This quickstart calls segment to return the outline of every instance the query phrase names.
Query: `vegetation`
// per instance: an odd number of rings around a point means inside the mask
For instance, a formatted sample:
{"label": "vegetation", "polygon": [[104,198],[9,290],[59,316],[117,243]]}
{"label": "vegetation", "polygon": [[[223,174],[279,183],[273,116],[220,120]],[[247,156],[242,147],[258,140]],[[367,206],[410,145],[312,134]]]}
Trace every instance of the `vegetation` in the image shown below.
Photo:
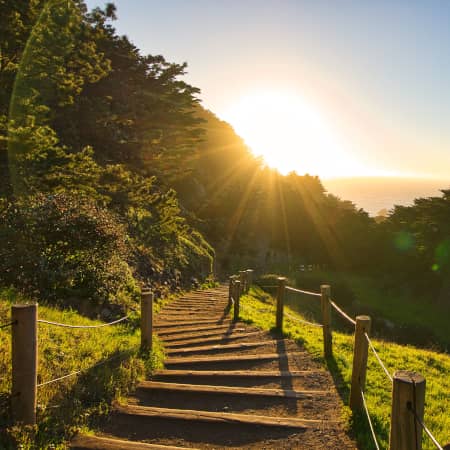
{"label": "vegetation", "polygon": [[[447,375],[450,370],[450,357],[436,352],[418,349],[412,346],[404,346],[375,339],[373,344],[391,374],[397,370],[412,370],[423,374],[426,378],[426,400],[424,421],[440,443],[445,444],[444,439],[448,439],[449,417],[444,413],[450,406],[447,393],[450,388],[450,381]],[[331,371],[337,388],[343,399],[344,404],[348,404],[352,367],[353,335],[342,332],[333,332],[333,358],[327,361],[323,359],[323,347],[322,332],[320,328],[303,325],[285,317],[285,334],[301,344]],[[381,448],[387,448],[389,437],[391,397],[391,385],[385,374],[381,369],[373,354],[369,354],[366,388],[366,397],[369,410]],[[258,287],[252,287],[247,295],[241,297],[242,308],[241,317],[267,330],[273,328],[275,320],[274,299]],[[361,448],[375,450],[366,417],[363,413],[351,416],[350,430],[355,436]],[[430,450],[436,447],[424,436],[424,449]],[[301,314],[287,308],[291,315],[304,318]],[[346,406],[343,412],[345,417],[350,417],[350,411]]]}
{"label": "vegetation", "polygon": [[[11,387],[11,377],[10,328],[0,329],[0,401],[0,445],[1,449],[30,448],[66,448],[64,442],[79,430],[87,430],[95,425],[110,409],[111,401],[125,395],[132,389],[138,379],[147,375],[154,369],[162,367],[163,351],[159,341],[156,336],[152,355],[139,353],[140,335],[134,318],[124,323],[98,329],[68,329],[39,324],[39,352],[38,383],[43,383],[68,374],[81,370],[80,374],[38,388],[38,425],[34,427],[16,427],[11,424],[9,404]],[[96,325],[100,322],[90,320],[69,309],[59,309],[39,305],[39,317],[46,320],[79,325]],[[10,305],[15,302],[25,302],[12,290],[1,290],[0,295],[0,325],[10,321]]]}

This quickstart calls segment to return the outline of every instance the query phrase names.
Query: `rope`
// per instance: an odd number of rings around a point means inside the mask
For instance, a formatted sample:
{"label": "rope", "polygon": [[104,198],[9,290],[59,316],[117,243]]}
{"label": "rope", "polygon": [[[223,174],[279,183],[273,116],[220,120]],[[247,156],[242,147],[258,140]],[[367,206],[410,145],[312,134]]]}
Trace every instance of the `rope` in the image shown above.
{"label": "rope", "polygon": [[308,291],[299,289],[288,286],[285,289],[289,291],[303,294],[320,297],[321,295],[322,294],[310,291]]}
{"label": "rope", "polygon": [[408,408],[414,416],[416,420],[420,425],[433,443],[438,450],[443,450],[443,448],[438,442],[431,432],[426,426],[420,418],[415,410],[412,406],[410,402],[408,402],[407,406]]}
{"label": "rope", "polygon": [[339,307],[337,305],[334,301],[330,300],[330,302],[334,309],[339,313],[346,319],[351,323],[354,325],[356,325],[356,321],[353,319],[347,314]]}
{"label": "rope", "polygon": [[278,287],[278,285],[257,285],[262,289],[273,289]]}
{"label": "rope", "polygon": [[392,384],[393,380],[393,379],[391,375],[384,364],[374,347],[367,333],[364,333],[365,336],[371,349],[376,357],[380,365],[391,382]]}
{"label": "rope", "polygon": [[368,410],[365,398],[364,393],[362,389],[360,389],[361,394],[365,411],[368,421],[372,436],[373,440],[377,450],[381,450],[380,449],[376,436],[373,426]]}
{"label": "rope", "polygon": [[54,383],[65,379],[79,374],[88,370],[90,370],[97,367],[102,365],[112,360],[116,359],[120,356],[131,353],[128,351],[117,355],[115,355],[91,366],[83,369],[78,370],[69,374],[59,377],[55,379],[51,380],[38,384],[37,383],[37,387],[40,387]]}
{"label": "rope", "polygon": [[307,325],[318,327],[323,327],[323,325],[321,324],[310,322],[307,321],[296,317],[287,312],[283,313],[289,318],[292,320],[303,323]]}
{"label": "rope", "polygon": [[1,329],[17,324],[17,321],[13,321],[5,324],[0,325],[0,329]]}
{"label": "rope", "polygon": [[97,325],[72,325],[55,322],[39,319],[37,322],[60,327],[71,328],[91,329],[104,327],[113,325],[123,321],[129,318],[129,315],[128,315],[109,323]]}

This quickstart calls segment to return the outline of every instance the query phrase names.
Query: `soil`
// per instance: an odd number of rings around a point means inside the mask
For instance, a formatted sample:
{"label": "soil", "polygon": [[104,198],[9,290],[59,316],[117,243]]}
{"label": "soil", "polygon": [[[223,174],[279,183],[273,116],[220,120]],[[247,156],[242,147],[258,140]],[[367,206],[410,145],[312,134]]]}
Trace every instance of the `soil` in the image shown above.
{"label": "soil", "polygon": [[[129,405],[176,409],[186,413],[185,419],[163,417],[148,417],[120,412],[112,413],[97,431],[98,436],[162,445],[204,449],[231,449],[235,448],[258,449],[357,449],[356,445],[346,432],[342,414],[342,403],[330,374],[300,346],[294,342],[260,330],[241,322],[236,325],[226,319],[224,314],[228,300],[228,289],[224,286],[182,297],[159,312],[157,323],[165,323],[178,316],[178,326],[159,328],[161,340],[167,339],[167,347],[177,351],[190,348],[197,348],[196,352],[185,354],[180,353],[172,354],[168,358],[165,371],[160,371],[153,377],[154,381],[194,385],[193,390],[187,392],[159,387],[138,387],[134,395],[125,401]],[[249,395],[244,389],[250,387],[256,388],[307,391],[316,391],[300,399],[262,395]],[[281,417],[315,420],[306,429],[275,426],[276,419]],[[242,391],[235,394],[220,392],[195,392],[195,385],[203,385],[241,387]],[[221,413],[223,419],[212,422],[192,419],[188,412],[193,410]],[[203,321],[206,316],[230,326],[198,325],[198,331],[191,325],[184,326],[182,322],[191,323],[199,316]],[[272,360],[233,361],[234,356],[270,354],[277,354]],[[254,348],[223,349],[219,346],[249,342],[261,342],[265,344]],[[254,423],[236,423],[229,419],[233,413],[251,417]],[[201,375],[200,371],[252,371],[241,375],[211,374]],[[273,426],[258,424],[258,417],[273,419]],[[275,373],[263,377],[252,375],[253,371],[272,371]],[[211,361],[199,362],[191,361],[196,357],[211,358]],[[227,361],[213,362],[216,356],[228,356]],[[186,360],[181,364],[169,364],[173,358]],[[73,448],[113,448],[99,446],[76,446]],[[224,338],[244,334],[238,339],[229,341]],[[177,370],[176,375],[171,375],[170,370]],[[180,370],[195,371],[190,374]],[[281,372],[285,376],[276,376]]]}

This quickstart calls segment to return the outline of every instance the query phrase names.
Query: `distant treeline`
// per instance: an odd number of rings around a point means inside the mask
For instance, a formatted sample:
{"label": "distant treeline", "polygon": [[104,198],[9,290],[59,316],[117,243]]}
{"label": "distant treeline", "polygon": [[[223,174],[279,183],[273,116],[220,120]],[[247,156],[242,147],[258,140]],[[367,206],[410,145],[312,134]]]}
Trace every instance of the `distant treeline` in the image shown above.
{"label": "distant treeline", "polygon": [[190,283],[192,278],[206,276],[214,265],[221,275],[245,264],[263,271],[280,265],[325,264],[333,268],[368,272],[427,289],[449,302],[450,261],[450,191],[443,191],[443,197],[417,200],[413,207],[398,207],[380,224],[352,204],[326,192],[318,177],[292,173],[284,177],[255,158],[232,128],[201,106],[198,99],[199,90],[183,81],[187,65],[167,62],[163,56],[143,55],[126,37],[117,35],[113,26],[116,10],[112,3],[89,12],[82,1],[52,0],[0,1],[0,136],[2,191],[0,234],[0,282],[46,299],[94,298],[98,304],[132,297],[137,289],[135,279],[152,284]]}

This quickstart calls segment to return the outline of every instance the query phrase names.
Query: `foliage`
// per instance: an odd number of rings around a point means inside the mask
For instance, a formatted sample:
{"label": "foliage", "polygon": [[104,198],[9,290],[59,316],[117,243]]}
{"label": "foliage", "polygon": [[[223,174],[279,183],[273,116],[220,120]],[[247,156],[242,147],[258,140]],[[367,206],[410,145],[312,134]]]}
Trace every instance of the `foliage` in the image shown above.
{"label": "foliage", "polygon": [[[109,413],[111,401],[126,395],[132,390],[138,379],[150,374],[154,370],[162,367],[163,349],[159,339],[155,335],[153,342],[154,349],[151,355],[139,353],[140,333],[131,325],[126,323],[99,329],[68,329],[39,324],[39,352],[38,383],[45,382],[81,369],[83,373],[52,384],[38,388],[38,424],[36,428],[18,427],[12,426],[9,408],[11,377],[10,328],[0,329],[0,385],[0,445],[1,449],[66,448],[65,441],[80,429],[94,428],[100,417]],[[65,323],[85,325],[98,325],[98,321],[89,320],[70,310],[61,310],[39,305],[39,316],[43,319]],[[0,293],[0,323],[8,322],[11,302],[27,301],[19,297],[15,291],[2,289]],[[107,363],[92,367],[110,359]]]}
{"label": "foliage", "polygon": [[62,194],[47,196],[41,194],[5,205],[0,214],[0,227],[1,281],[4,286],[14,285],[28,295],[58,303],[66,303],[76,300],[80,302],[87,299],[98,307],[105,303],[117,304],[119,299],[124,300],[121,291],[126,290],[133,297],[137,291],[129,268],[126,261],[129,251],[129,247],[124,227],[106,210],[99,207],[92,201],[85,197]]}

